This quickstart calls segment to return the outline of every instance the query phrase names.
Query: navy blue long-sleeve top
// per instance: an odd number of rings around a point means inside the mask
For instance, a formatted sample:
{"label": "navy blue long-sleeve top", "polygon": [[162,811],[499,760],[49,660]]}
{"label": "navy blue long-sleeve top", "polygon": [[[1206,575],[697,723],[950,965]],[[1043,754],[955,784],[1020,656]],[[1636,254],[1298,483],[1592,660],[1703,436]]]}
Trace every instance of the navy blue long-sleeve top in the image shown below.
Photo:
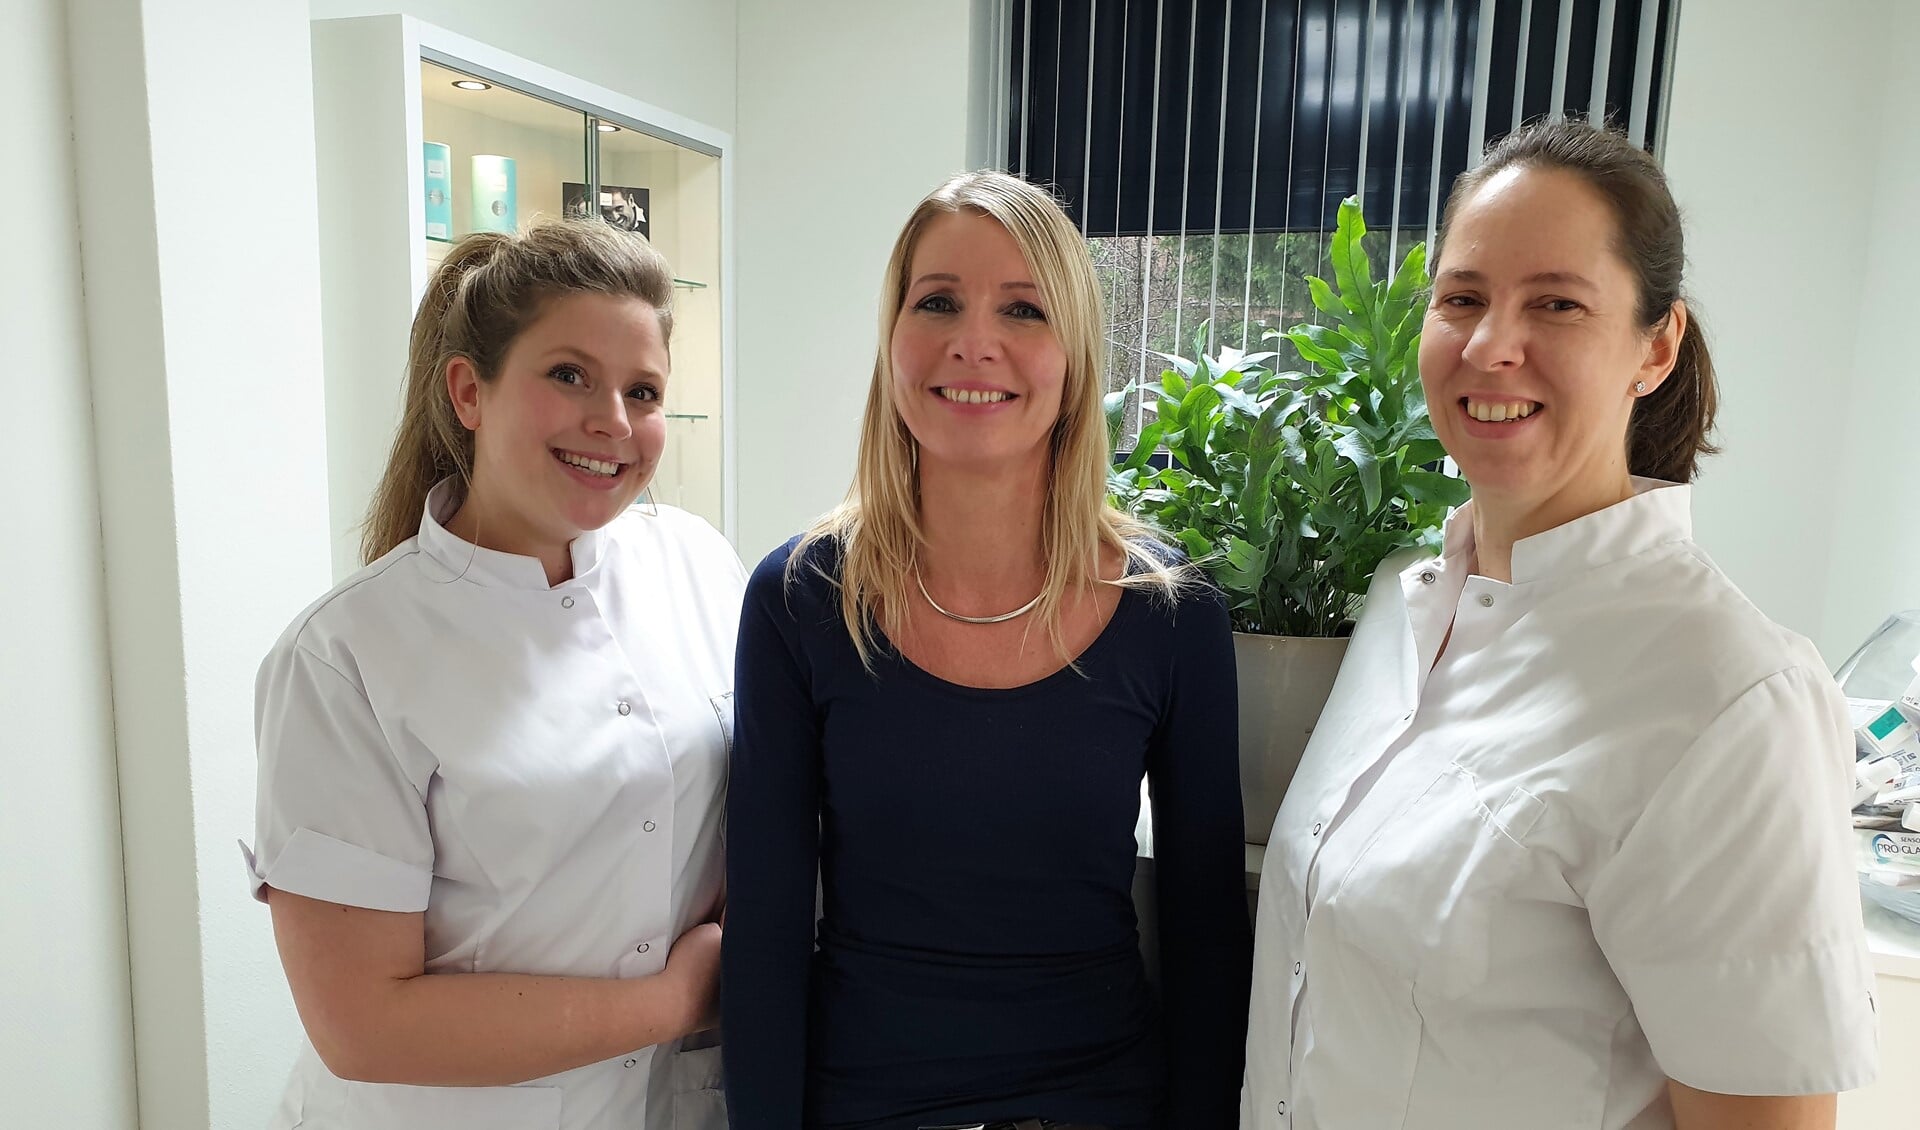
{"label": "navy blue long-sleeve top", "polygon": [[[949,683],[911,664],[881,637],[871,673],[862,666],[840,614],[835,544],[821,541],[787,583],[792,541],[759,564],[748,585],[736,656],[736,726],[728,806],[728,911],[723,947],[723,1022],[727,1095],[733,1130],[907,1130],[928,1124],[1035,1117],[1129,1130],[1209,1130],[1237,1126],[1251,963],[1238,774],[1235,672],[1228,617],[1217,592],[1198,585],[1177,598],[1126,588],[1107,626],[1072,666],[1019,689],[979,689]],[[1159,1002],[1148,989],[1131,895],[1141,775],[1148,775],[1154,816],[1161,974]],[[816,930],[816,867],[823,901]]]}

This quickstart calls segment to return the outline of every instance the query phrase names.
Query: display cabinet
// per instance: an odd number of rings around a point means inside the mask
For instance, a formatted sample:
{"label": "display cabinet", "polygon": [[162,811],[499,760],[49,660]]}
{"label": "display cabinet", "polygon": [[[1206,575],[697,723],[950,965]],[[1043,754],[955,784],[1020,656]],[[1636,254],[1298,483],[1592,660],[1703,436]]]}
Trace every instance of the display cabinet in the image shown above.
{"label": "display cabinet", "polygon": [[592,216],[647,236],[675,268],[673,370],[668,399],[668,447],[651,489],[655,500],[690,509],[732,537],[734,516],[729,217],[731,198],[728,134],[417,20],[398,15],[315,21],[312,28],[330,489],[336,576],[358,567],[358,528],[386,457],[400,405],[411,313],[432,272],[459,238],[475,230],[513,230],[543,216]]}

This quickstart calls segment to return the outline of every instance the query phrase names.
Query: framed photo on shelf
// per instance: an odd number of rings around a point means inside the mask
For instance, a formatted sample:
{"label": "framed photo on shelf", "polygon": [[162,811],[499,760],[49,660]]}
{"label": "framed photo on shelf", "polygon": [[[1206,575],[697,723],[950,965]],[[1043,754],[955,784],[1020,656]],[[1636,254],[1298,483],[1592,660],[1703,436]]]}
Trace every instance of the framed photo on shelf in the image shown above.
{"label": "framed photo on shelf", "polygon": [[[600,186],[598,213],[601,219],[618,229],[635,232],[650,238],[650,196],[648,188],[608,185]],[[592,214],[587,201],[588,190],[586,184],[563,181],[562,190],[563,209],[568,218],[586,218]]]}

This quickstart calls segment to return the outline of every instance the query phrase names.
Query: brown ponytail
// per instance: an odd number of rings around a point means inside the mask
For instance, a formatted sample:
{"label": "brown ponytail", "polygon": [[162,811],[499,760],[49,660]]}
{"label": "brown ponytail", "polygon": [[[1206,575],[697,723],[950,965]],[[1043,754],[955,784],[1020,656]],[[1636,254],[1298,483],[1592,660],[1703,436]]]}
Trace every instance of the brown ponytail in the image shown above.
{"label": "brown ponytail", "polygon": [[[1538,120],[1508,134],[1489,149],[1481,164],[1457,178],[1448,200],[1441,229],[1442,240],[1460,206],[1497,173],[1515,167],[1561,170],[1577,175],[1606,201],[1616,220],[1616,252],[1635,277],[1639,296],[1637,318],[1648,335],[1665,325],[1675,302],[1683,301],[1684,234],[1680,215],[1658,162],[1621,134],[1572,120]],[[1657,389],[1636,401],[1626,439],[1628,467],[1633,475],[1688,483],[1698,476],[1698,460],[1719,450],[1711,441],[1718,398],[1717,383],[1704,332],[1695,309],[1689,303],[1687,322],[1671,374]]]}
{"label": "brown ponytail", "polygon": [[1671,374],[1656,390],[1640,398],[1633,410],[1628,433],[1628,468],[1633,475],[1675,482],[1690,482],[1697,476],[1699,458],[1719,451],[1708,439],[1717,409],[1717,383],[1702,324],[1691,306]]}
{"label": "brown ponytail", "polygon": [[546,301],[563,294],[588,292],[631,297],[651,304],[660,319],[663,340],[670,343],[672,326],[672,272],[645,238],[613,228],[597,220],[543,220],[519,233],[476,233],[463,238],[432,275],[411,326],[405,401],[386,468],[373,494],[362,532],[362,558],[369,564],[417,533],[427,495],[442,480],[456,475],[463,490],[472,475],[473,437],[457,417],[445,386],[446,367],[456,356],[469,359],[484,382],[493,380],[513,342],[539,316]]}

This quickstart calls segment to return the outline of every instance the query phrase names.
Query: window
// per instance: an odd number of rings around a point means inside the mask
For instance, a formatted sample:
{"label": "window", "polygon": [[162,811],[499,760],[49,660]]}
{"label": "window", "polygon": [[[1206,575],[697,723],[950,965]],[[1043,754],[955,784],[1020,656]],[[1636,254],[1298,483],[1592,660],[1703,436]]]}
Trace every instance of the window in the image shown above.
{"label": "window", "polygon": [[1650,149],[1658,149],[1665,66],[1678,0],[1010,0],[1000,14],[1008,64],[1003,136],[1006,168],[1055,190],[1088,237],[1109,303],[1109,383],[1114,389],[1157,373],[1161,351],[1192,355],[1194,334],[1204,328],[1203,348],[1263,348],[1262,334],[1318,319],[1301,276],[1330,273],[1328,239],[1340,201],[1358,194],[1370,228],[1384,235],[1372,249],[1377,278],[1415,242],[1431,242],[1448,189],[1491,140],[1535,116],[1568,115],[1613,124]]}

